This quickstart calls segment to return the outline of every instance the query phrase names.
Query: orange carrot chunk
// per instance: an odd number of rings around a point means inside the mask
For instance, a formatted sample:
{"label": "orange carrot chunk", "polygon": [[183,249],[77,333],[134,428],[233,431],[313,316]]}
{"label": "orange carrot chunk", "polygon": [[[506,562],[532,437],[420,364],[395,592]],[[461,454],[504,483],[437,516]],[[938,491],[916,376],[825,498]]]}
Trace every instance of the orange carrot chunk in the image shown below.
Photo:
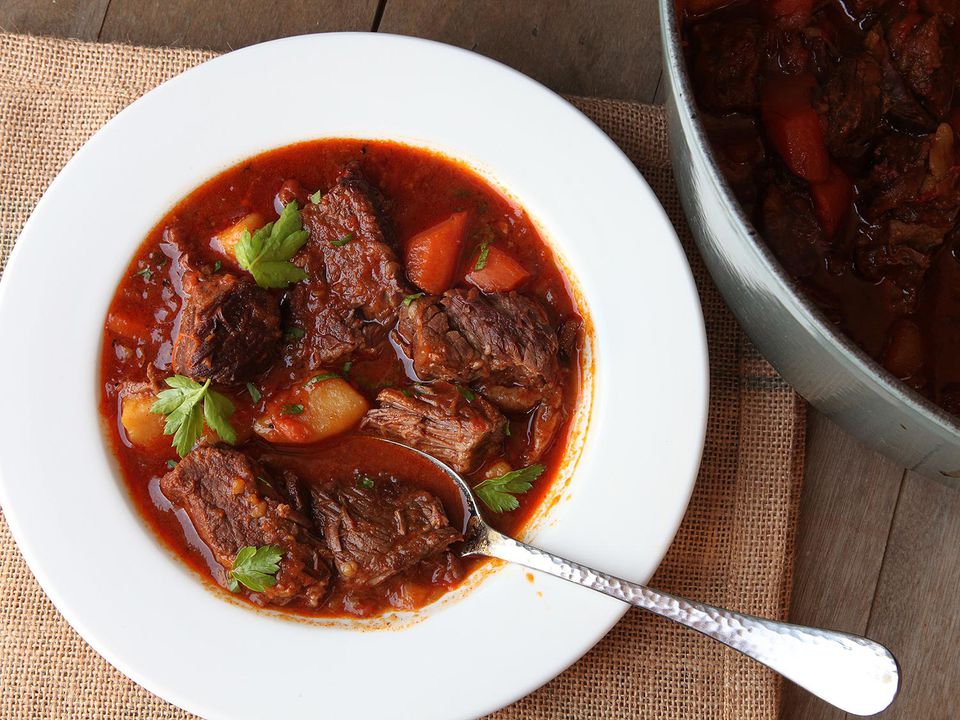
{"label": "orange carrot chunk", "polygon": [[411,238],[406,245],[405,259],[407,275],[412,282],[427,293],[434,294],[441,294],[452,286],[468,222],[468,212],[457,212],[442,222],[419,233]]}
{"label": "orange carrot chunk", "polygon": [[531,273],[509,254],[494,245],[489,245],[479,253],[470,266],[470,270],[466,276],[466,280],[485,292],[507,292],[516,289],[530,278]]}

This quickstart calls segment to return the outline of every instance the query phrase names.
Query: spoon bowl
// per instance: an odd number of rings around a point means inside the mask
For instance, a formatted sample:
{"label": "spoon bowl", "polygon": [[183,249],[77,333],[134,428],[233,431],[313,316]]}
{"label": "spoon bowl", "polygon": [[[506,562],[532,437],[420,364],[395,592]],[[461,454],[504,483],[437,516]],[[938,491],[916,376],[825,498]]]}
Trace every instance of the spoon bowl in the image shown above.
{"label": "spoon bowl", "polygon": [[859,716],[873,715],[888,708],[899,691],[900,674],[897,660],[887,648],[866,638],[846,633],[785,623],[727,610],[655,590],[587,567],[519,541],[497,531],[484,520],[478,500],[469,483],[449,466],[426,453],[399,442],[384,440],[425,458],[443,471],[459,491],[463,505],[463,541],[459,553],[464,556],[488,556],[543,572],[615,598],[700,632],[763,664],[841,710]]}

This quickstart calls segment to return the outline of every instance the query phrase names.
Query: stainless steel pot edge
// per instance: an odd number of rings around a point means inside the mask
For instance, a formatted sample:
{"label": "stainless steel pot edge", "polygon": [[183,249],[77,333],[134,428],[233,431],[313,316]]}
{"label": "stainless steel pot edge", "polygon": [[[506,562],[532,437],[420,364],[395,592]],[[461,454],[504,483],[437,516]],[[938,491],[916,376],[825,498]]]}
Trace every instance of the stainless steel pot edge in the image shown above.
{"label": "stainless steel pot edge", "polygon": [[737,319],[759,349],[791,385],[812,404],[858,438],[912,470],[960,488],[960,425],[954,418],[896,379],[843,335],[799,292],[742,212],[728,184],[719,171],[699,121],[688,76],[685,69],[675,0],[659,0],[665,79],[667,83],[667,112],[674,172],[688,221],[711,275]]}

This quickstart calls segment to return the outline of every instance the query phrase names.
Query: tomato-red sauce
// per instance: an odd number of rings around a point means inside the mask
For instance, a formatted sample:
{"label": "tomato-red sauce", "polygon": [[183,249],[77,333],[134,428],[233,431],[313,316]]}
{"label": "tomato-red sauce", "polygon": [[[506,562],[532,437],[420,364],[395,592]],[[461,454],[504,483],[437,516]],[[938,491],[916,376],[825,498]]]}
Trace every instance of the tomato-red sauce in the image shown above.
{"label": "tomato-red sauce", "polygon": [[[161,541],[204,578],[222,585],[223,573],[190,525],[184,513],[173,508],[159,490],[159,479],[178,458],[168,439],[142,447],[130,443],[120,419],[123,394],[170,374],[171,355],[183,297],[181,282],[185,255],[191,266],[242,272],[214,238],[219,233],[253,211],[271,220],[277,216],[275,198],[284,181],[294,179],[310,191],[330,187],[347,162],[355,161],[389,201],[388,217],[401,249],[406,239],[459,211],[469,211],[470,229],[459,267],[457,284],[462,286],[481,233],[495,232],[498,246],[509,251],[533,276],[521,291],[542,301],[555,325],[580,314],[571,285],[525,210],[465,165],[435,153],[392,142],[337,139],[306,142],[263,153],[221,173],[188,195],[156,225],[134,254],[110,306],[104,327],[100,409],[107,435],[134,504]],[[346,480],[359,474],[400,479],[437,494],[456,528],[463,514],[457,495],[438,469],[405,451],[352,431],[308,447],[274,447],[249,431],[253,420],[275,393],[303,380],[281,362],[259,384],[263,397],[256,403],[244,390],[223,390],[237,405],[232,422],[238,429],[240,449],[296,473],[307,482]],[[289,605],[284,610],[319,616],[371,615],[390,608],[413,609],[431,602],[460,582],[479,562],[467,559],[454,580],[430,566],[407,571],[360,598],[334,592],[319,610]],[[562,370],[566,420],[549,451],[539,460],[547,468],[513,512],[487,514],[492,525],[506,533],[519,533],[543,501],[560,471],[582,385],[579,361]],[[343,377],[372,404],[379,389],[412,385],[397,350],[385,341],[373,356],[355,360]],[[507,414],[511,427],[503,459],[516,462],[527,437],[529,416]]]}

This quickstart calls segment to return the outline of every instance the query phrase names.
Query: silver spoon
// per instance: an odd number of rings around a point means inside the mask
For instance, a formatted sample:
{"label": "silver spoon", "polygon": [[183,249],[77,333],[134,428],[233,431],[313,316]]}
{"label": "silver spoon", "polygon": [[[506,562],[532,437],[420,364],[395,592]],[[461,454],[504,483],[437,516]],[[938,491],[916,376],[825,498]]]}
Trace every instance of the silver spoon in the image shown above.
{"label": "silver spoon", "polygon": [[693,629],[726,645],[763,664],[841,710],[863,716],[881,712],[891,704],[899,690],[899,668],[896,660],[887,648],[866,638],[845,633],[795,625],[747,615],[674,596],[594,570],[518,541],[495,530],[484,521],[471,487],[461,476],[436,458],[402,443],[384,440],[424,457],[448,475],[459,490],[464,506],[464,539],[461,556],[482,555],[520,564],[605,594]]}

